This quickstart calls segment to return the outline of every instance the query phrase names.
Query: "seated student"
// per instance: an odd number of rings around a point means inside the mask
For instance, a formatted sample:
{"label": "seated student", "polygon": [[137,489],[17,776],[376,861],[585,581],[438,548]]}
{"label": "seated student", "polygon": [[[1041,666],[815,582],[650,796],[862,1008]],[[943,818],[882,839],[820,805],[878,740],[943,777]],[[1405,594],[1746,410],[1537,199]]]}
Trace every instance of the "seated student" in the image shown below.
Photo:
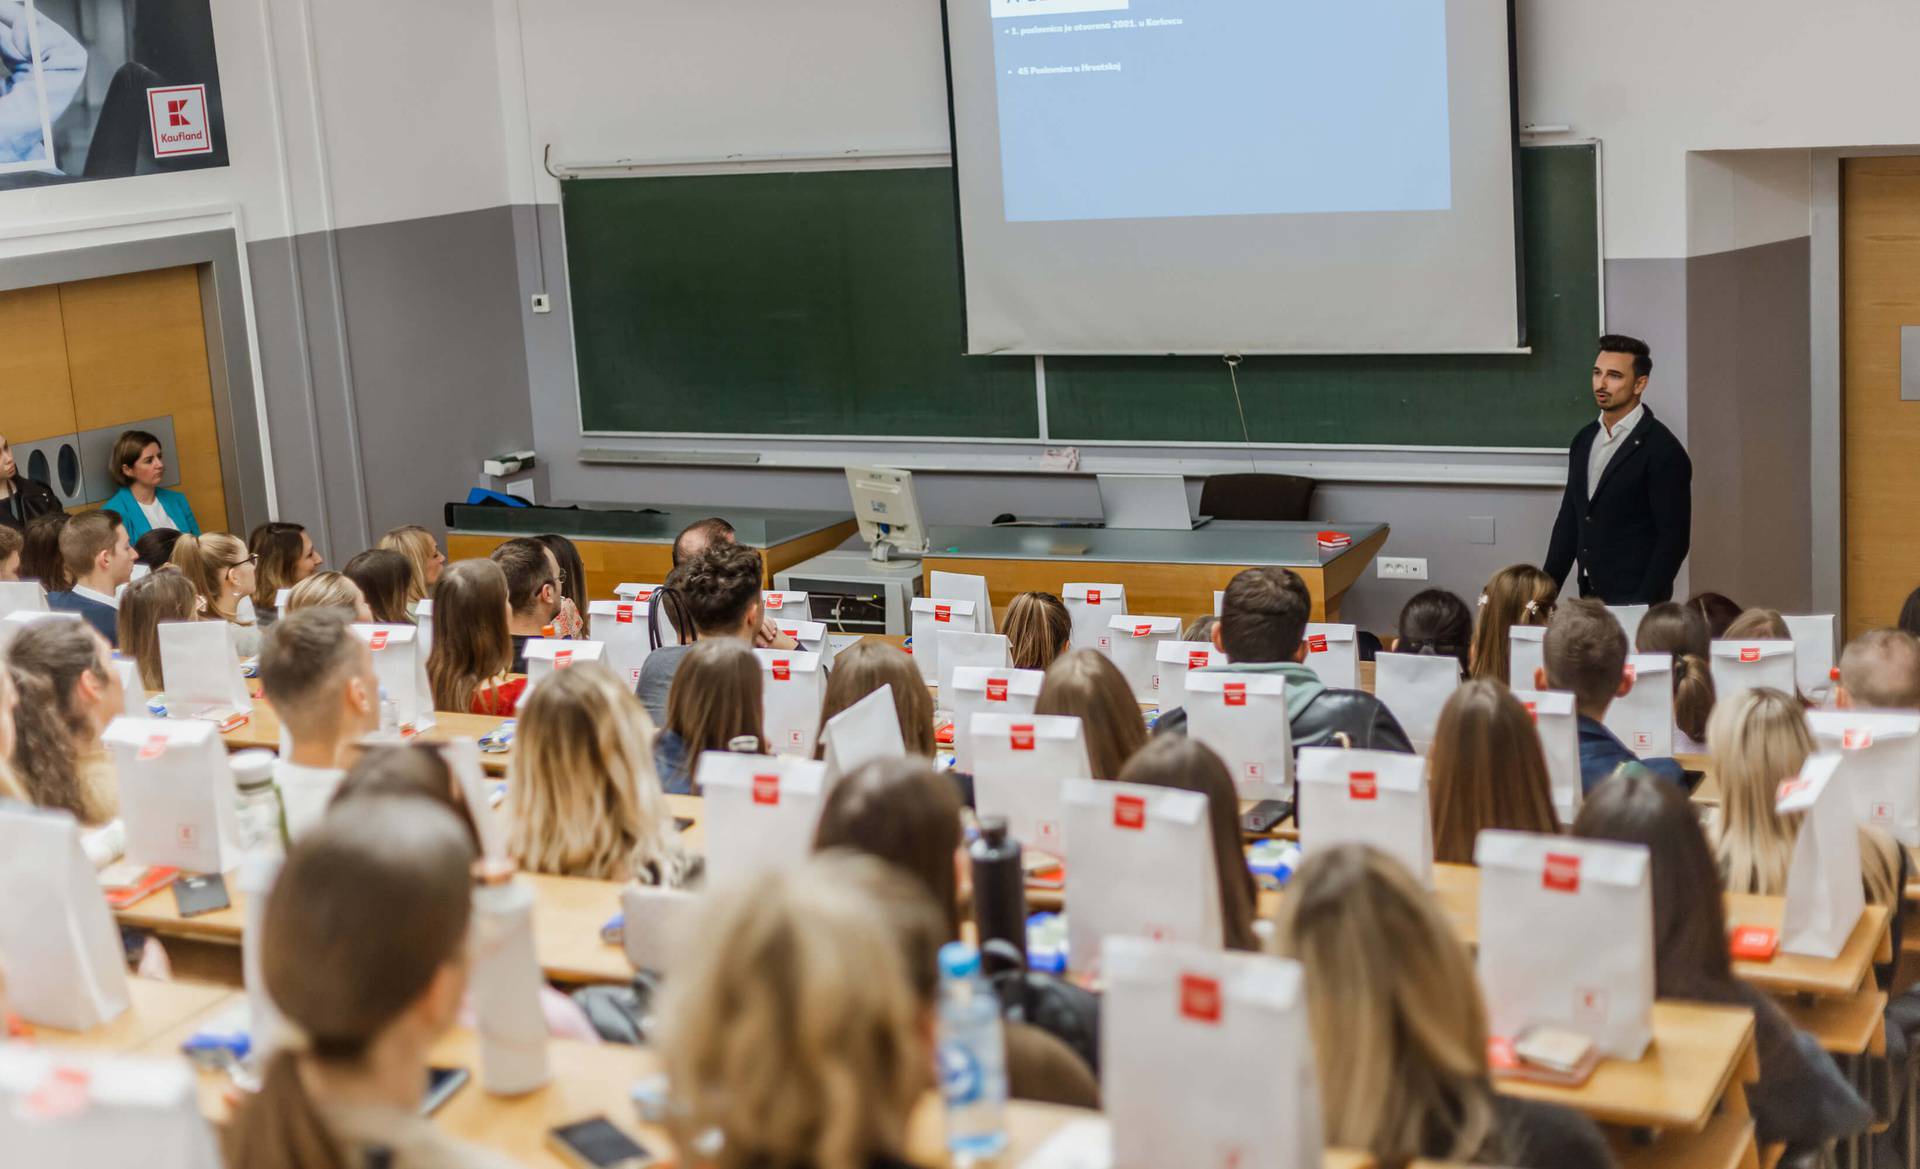
{"label": "seated student", "polygon": [[[1292,747],[1336,745],[1342,735],[1351,747],[1412,752],[1411,744],[1392,714],[1375,697],[1362,691],[1328,688],[1305,664],[1304,632],[1311,612],[1311,597],[1302,579],[1289,569],[1259,566],[1239,572],[1225,590],[1220,625],[1214,630],[1213,645],[1231,658],[1229,663],[1206,669],[1238,673],[1274,673],[1284,677]],[[1182,708],[1162,712],[1155,733],[1185,733],[1187,718]]]}
{"label": "seated student", "polygon": [[153,573],[170,565],[173,548],[182,533],[175,529],[152,529],[133,542],[137,563]]}
{"label": "seated student", "polygon": [[1115,779],[1128,760],[1146,743],[1147,734],[1141,709],[1125,677],[1106,655],[1091,649],[1079,649],[1063,654],[1047,671],[1035,703],[1035,714],[1054,716],[1063,715],[1081,718],[1092,779]]}
{"label": "seated student", "polygon": [[265,626],[278,618],[277,598],[280,590],[292,588],[318,570],[323,562],[304,526],[293,522],[271,521],[256,527],[249,536],[248,546],[256,561],[255,586],[252,595],[256,618]]}
{"label": "seated student", "polygon": [[467,560],[449,566],[434,589],[435,632],[426,667],[436,710],[505,716],[513,713],[528,683],[524,676],[508,679],[514,652],[509,630],[510,605],[507,580],[498,564],[488,560]]}
{"label": "seated student", "polygon": [[47,484],[29,477],[17,461],[10,444],[4,435],[0,435],[0,527],[18,531],[36,517],[61,511],[60,501]]}
{"label": "seated student", "polygon": [[1710,641],[1706,620],[1699,610],[1670,601],[1653,605],[1643,617],[1635,634],[1635,651],[1644,654],[1665,653],[1671,655],[1675,714],[1675,752],[1685,754],[1706,753],[1706,726],[1716,698],[1709,661]]}
{"label": "seated student", "polygon": [[76,613],[83,618],[112,646],[118,646],[119,589],[130,580],[134,557],[119,518],[110,512],[96,511],[76,516],[60,533],[61,558],[71,587],[61,591],[48,591],[47,603],[50,610]]}
{"label": "seated student", "polygon": [[1560,602],[1548,628],[1544,644],[1544,666],[1536,670],[1535,689],[1569,691],[1575,696],[1583,789],[1589,793],[1623,763],[1640,763],[1651,772],[1679,786],[1685,781],[1679,763],[1671,758],[1638,759],[1602,722],[1614,698],[1630,693],[1633,683],[1626,675],[1627,642],[1620,624],[1600,601],[1582,598]]}
{"label": "seated student", "polygon": [[280,790],[288,834],[295,839],[317,824],[345,773],[349,750],[366,734],[379,728],[379,688],[370,650],[349,628],[349,621],[335,609],[313,609],[287,614],[268,631],[260,656],[258,673],[265,697],[273,704],[290,746],[274,765],[274,779]]}
{"label": "seated student", "polygon": [[37,517],[27,522],[23,530],[23,542],[19,572],[22,579],[37,580],[48,593],[70,590],[71,582],[62,561],[59,538],[72,517],[63,511]]}
{"label": "seated student", "polygon": [[258,654],[262,630],[249,612],[255,580],[254,557],[237,537],[224,533],[210,533],[200,537],[184,532],[175,544],[171,563],[185,576],[201,600],[202,619],[226,621],[231,629],[236,652],[242,659]]}
{"label": "seated student", "polygon": [[1161,737],[1148,744],[1133,755],[1115,778],[1122,782],[1164,787],[1200,793],[1208,799],[1208,817],[1219,880],[1225,949],[1253,951],[1261,948],[1253,927],[1258,895],[1247,863],[1240,831],[1240,802],[1232,778],[1221,759],[1207,747],[1186,737]]}
{"label": "seated student", "polygon": [[[862,854],[887,862],[896,885],[917,887],[938,912],[939,931],[921,931],[917,943],[933,952],[943,943],[960,939],[967,912],[956,872],[965,863],[961,811],[955,789],[924,760],[899,758],[872,762],[840,780],[829,794],[814,835],[815,851]],[[1036,1026],[1010,1021],[1004,1025],[1010,1095],[1016,1098],[1084,1107],[1099,1106],[1099,1092],[1090,1067],[1069,1046]]]}
{"label": "seated student", "polygon": [[689,646],[674,677],[664,724],[654,743],[654,765],[664,790],[671,794],[699,794],[697,771],[702,752],[729,750],[736,739],[752,739],[755,753],[768,753],[763,724],[763,680],[759,662],[747,646],[735,639],[708,639]]}
{"label": "seated student", "polygon": [[[1791,633],[1782,616],[1777,610],[1758,608],[1744,610],[1724,631],[1723,637],[1728,640],[1768,640],[1791,641]],[[1799,691],[1796,685],[1796,696],[1804,708],[1810,708],[1815,704]]]}
{"label": "seated student", "polygon": [[[505,574],[510,609],[509,626],[512,654],[509,672],[520,674],[527,673],[525,646],[529,640],[550,636],[550,625],[558,611],[561,596],[559,568],[551,552],[538,541],[528,538],[515,538],[507,541],[494,550],[489,557]],[[441,621],[436,603],[436,632]]]}
{"label": "seated student", "polygon": [[1558,593],[1557,585],[1545,572],[1531,565],[1514,565],[1502,569],[1491,578],[1480,596],[1471,649],[1469,676],[1505,682],[1509,680],[1511,626],[1545,626],[1550,619]]}
{"label": "seated student", "polygon": [[535,537],[553,555],[560,574],[561,586],[560,608],[554,619],[555,636],[567,639],[584,638],[587,633],[586,615],[588,608],[584,564],[576,547],[571,540],[556,534],[544,534]]}
{"label": "seated student", "polygon": [[[736,544],[737,533],[729,521],[719,517],[709,517],[690,524],[679,533],[672,548],[672,569],[664,583],[677,588],[680,582],[680,569],[700,553],[717,544]],[[792,649],[798,647],[795,641],[781,633],[773,616],[763,610],[759,628],[753,637],[756,647]]]}
{"label": "seated student", "polygon": [[176,571],[167,570],[149,575],[128,585],[120,600],[119,624],[121,656],[136,662],[143,687],[150,691],[162,691],[165,685],[160,650],[159,624],[171,622],[190,622],[196,618],[196,597],[190,584]]}
{"label": "seated student", "polygon": [[[885,642],[865,638],[836,655],[829,676],[821,713],[821,726],[883,685],[890,685],[904,747],[910,753],[931,759],[936,753],[933,700],[929,688],[921,678],[911,656]],[[817,757],[824,758],[825,740],[819,746]]]}
{"label": "seated student", "polygon": [[[671,607],[674,625],[684,637],[690,632],[699,640],[730,639],[752,648],[762,625],[763,611],[761,603],[762,559],[756,550],[723,540],[703,549],[673,571],[678,581],[656,593],[655,608]],[[666,711],[676,672],[693,644],[663,645],[648,655],[637,684],[638,695],[657,724],[667,722]]]}
{"label": "seated student", "polygon": [[1591,792],[1572,828],[1575,836],[1645,845],[1650,851],[1657,997],[1744,1006],[1754,1011],[1759,1079],[1745,1088],[1760,1144],[1788,1143],[1786,1164],[1795,1164],[1795,1154],[1865,1131],[1872,1119],[1871,1111],[1812,1037],[1798,1032],[1770,997],[1735,977],[1731,967],[1722,890],[1714,857],[1687,797],[1679,788],[1633,766]]}
{"label": "seated student", "polygon": [[459,781],[438,746],[416,741],[404,744],[374,745],[362,750],[336,790],[328,806],[328,812],[350,800],[371,797],[425,798],[446,808],[456,816],[477,855],[482,851],[481,835]]}
{"label": "seated student", "polygon": [[529,693],[518,714],[508,801],[512,825],[508,848],[523,871],[674,887],[683,884],[697,868],[680,846],[672,812],[664,797],[651,757],[652,726],[637,700],[608,667],[585,663],[552,675]]}
{"label": "seated student", "polygon": [[1402,609],[1397,624],[1399,635],[1394,644],[1392,653],[1454,657],[1459,661],[1463,672],[1469,667],[1474,639],[1473,617],[1464,602],[1451,592],[1441,589],[1427,589],[1413,596]]}
{"label": "seated student", "polygon": [[1007,608],[1001,631],[1009,643],[1009,661],[1012,668],[1044,670],[1067,651],[1071,637],[1071,618],[1062,601],[1055,594],[1044,592],[1025,592],[1014,597]]}
{"label": "seated student", "polygon": [[313,574],[291,588],[285,611],[288,613],[317,608],[335,608],[349,615],[351,620],[361,623],[371,623],[375,620],[363,593],[351,578],[340,572],[324,570]]}
{"label": "seated student", "polygon": [[17,634],[7,650],[6,667],[19,700],[15,709],[12,770],[34,805],[69,811],[82,826],[102,827],[119,815],[118,779],[114,763],[99,739],[104,728],[123,710],[123,688],[106,643],[87,623],[65,620],[36,622]]}
{"label": "seated student", "polygon": [[166,474],[162,446],[157,436],[141,430],[127,430],[116,439],[109,463],[109,475],[119,488],[103,507],[119,514],[127,527],[130,540],[137,539],[151,529],[173,528],[191,536],[202,533],[187,497],[180,492],[161,486]]}
{"label": "seated student", "polygon": [[1707,627],[1709,640],[1719,640],[1725,638],[1728,629],[1742,613],[1740,606],[1724,594],[1713,592],[1702,592],[1696,594],[1685,603],[1687,607],[1699,613]]}
{"label": "seated student", "polygon": [[1429,783],[1432,806],[1434,860],[1439,863],[1472,865],[1475,842],[1480,831],[1489,828],[1549,834],[1562,830],[1552,801],[1550,777],[1539,738],[1527,709],[1501,681],[1477,677],[1462,684],[1443,707],[1429,754]]}
{"label": "seated student", "polygon": [[402,525],[386,532],[376,546],[381,549],[398,552],[408,559],[410,570],[407,605],[410,617],[417,618],[417,605],[430,597],[448,560],[430,530],[418,525]]}
{"label": "seated student", "polygon": [[1472,960],[1433,898],[1396,861],[1365,845],[1345,844],[1309,856],[1294,876],[1275,921],[1272,952],[1302,963],[1326,1145],[1360,1150],[1389,1165],[1416,1159],[1531,1169],[1608,1169],[1613,1161],[1604,1137],[1591,1121],[1570,1109],[1495,1092],[1487,1063],[1488,1021]]}
{"label": "seated student", "polygon": [[1853,639],[1843,650],[1839,664],[1840,678],[1834,694],[1835,705],[1843,709],[1920,710],[1920,639],[1902,629],[1878,629],[1865,632]]}
{"label": "seated student", "polygon": [[1212,615],[1206,615],[1196,619],[1187,625],[1182,632],[1181,639],[1188,641],[1211,642],[1213,638],[1213,631],[1219,626],[1219,617]]}
{"label": "seated student", "polygon": [[471,1169],[510,1169],[511,1160],[449,1139],[420,1111],[433,1044],[456,1023],[468,985],[473,848],[453,815],[425,800],[402,797],[369,797],[344,803],[292,847],[269,896],[261,945],[262,975],[276,1007],[308,1038],[275,1053],[264,1070],[260,1091],[240,1107],[223,1134],[226,1163],[238,1166],[462,1166]]}
{"label": "seated student", "polygon": [[349,560],[342,571],[356,586],[365,600],[374,622],[382,624],[410,625],[415,622],[407,609],[406,600],[412,579],[412,568],[404,556],[396,552],[374,549],[359,553]]}
{"label": "seated student", "polygon": [[0,582],[11,582],[20,580],[21,553],[24,546],[24,536],[21,530],[10,526],[0,525]]}

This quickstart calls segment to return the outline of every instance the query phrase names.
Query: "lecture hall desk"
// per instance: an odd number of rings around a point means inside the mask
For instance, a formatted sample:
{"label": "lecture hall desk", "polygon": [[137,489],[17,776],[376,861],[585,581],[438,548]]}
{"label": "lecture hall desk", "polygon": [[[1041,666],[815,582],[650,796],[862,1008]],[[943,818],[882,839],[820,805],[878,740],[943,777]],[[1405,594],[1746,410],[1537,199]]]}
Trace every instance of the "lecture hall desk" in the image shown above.
{"label": "lecture hall desk", "polygon": [[[222,736],[228,750],[263,749],[277,752],[280,744],[281,726],[272,704],[263,697],[254,697],[252,712],[246,722]],[[462,737],[477,739],[499,727],[506,720],[502,717],[451,712],[435,712],[435,725],[413,740],[428,743],[443,742],[451,738]],[[482,768],[493,776],[505,775],[511,762],[512,751],[481,754]]]}

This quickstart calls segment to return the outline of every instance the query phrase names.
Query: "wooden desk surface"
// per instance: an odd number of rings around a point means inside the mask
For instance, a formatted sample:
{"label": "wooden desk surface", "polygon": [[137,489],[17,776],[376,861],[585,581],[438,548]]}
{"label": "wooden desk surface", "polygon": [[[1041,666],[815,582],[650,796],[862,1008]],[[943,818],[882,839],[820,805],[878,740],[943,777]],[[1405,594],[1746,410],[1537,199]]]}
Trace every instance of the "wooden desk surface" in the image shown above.
{"label": "wooden desk surface", "polygon": [[[132,1053],[158,1040],[180,1033],[180,1029],[191,1021],[203,1018],[221,1005],[233,1001],[237,992],[231,988],[201,983],[153,980],[128,976],[130,1007],[118,1017],[96,1028],[79,1032],[35,1026],[32,1037],[40,1043],[111,1053]],[[188,1026],[181,1038],[193,1030]]]}
{"label": "wooden desk surface", "polygon": [[[277,751],[280,745],[281,728],[277,713],[265,698],[255,697],[253,711],[248,722],[223,736],[228,750],[259,749]],[[455,737],[479,738],[498,728],[506,720],[501,717],[452,712],[436,712],[434,726],[418,737],[421,742],[443,742]],[[481,753],[482,766],[489,774],[504,775],[508,771],[512,756],[510,751],[499,753]]]}

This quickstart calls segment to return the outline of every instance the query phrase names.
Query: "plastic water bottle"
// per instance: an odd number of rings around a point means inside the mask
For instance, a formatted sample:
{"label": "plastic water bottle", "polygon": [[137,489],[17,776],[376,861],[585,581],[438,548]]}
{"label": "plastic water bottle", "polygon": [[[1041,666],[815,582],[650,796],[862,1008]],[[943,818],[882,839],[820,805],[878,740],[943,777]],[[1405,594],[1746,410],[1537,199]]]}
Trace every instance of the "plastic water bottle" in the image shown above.
{"label": "plastic water bottle", "polygon": [[520,1095],[543,1086],[550,1080],[547,1025],[540,999],[542,976],[536,955],[533,925],[534,894],[528,882],[515,880],[510,866],[489,867],[473,892],[472,985],[480,1042],[480,1076],[483,1089],[495,1095]]}
{"label": "plastic water bottle", "polygon": [[262,852],[277,856],[284,854],[287,841],[282,798],[273,778],[274,753],[262,750],[234,752],[228,759],[236,787],[236,815],[242,849],[247,854]]}
{"label": "plastic water bottle", "polygon": [[[981,946],[995,939],[1009,941],[1022,955],[1027,952],[1026,906],[1021,844],[1009,836],[1007,818],[1000,816],[983,817],[979,838],[969,847],[975,915]],[[991,968],[999,961],[989,956],[984,961]]]}
{"label": "plastic water bottle", "polygon": [[1006,1146],[1005,1112],[1008,1092],[1003,1029],[998,1000],[981,975],[978,951],[957,941],[944,945],[939,953],[942,976],[939,1004],[939,1073],[945,1109],[949,1151],[958,1165],[998,1155]]}

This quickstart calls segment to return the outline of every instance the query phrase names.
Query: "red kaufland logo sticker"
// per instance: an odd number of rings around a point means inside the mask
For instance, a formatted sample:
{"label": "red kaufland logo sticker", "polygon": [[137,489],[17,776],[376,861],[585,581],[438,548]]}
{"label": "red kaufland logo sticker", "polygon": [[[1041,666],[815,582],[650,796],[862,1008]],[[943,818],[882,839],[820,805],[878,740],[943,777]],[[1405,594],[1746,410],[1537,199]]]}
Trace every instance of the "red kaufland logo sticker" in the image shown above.
{"label": "red kaufland logo sticker", "polygon": [[1523,705],[1530,718],[1537,722],[1538,718],[1537,703],[1534,701],[1526,701]]}
{"label": "red kaufland logo sticker", "polygon": [[1101,592],[1097,589],[1088,589],[1086,592],[1086,603],[1094,605],[1098,605],[1101,600]]}
{"label": "red kaufland logo sticker", "polygon": [[779,593],[767,593],[763,595],[763,603],[765,608],[772,609],[780,609],[784,607],[784,595]]}
{"label": "red kaufland logo sticker", "polygon": [[1145,624],[1137,624],[1133,627],[1132,636],[1135,638],[1143,638],[1151,635],[1153,626]]}
{"label": "red kaufland logo sticker", "polygon": [[202,84],[148,88],[147,92],[153,150],[156,158],[212,153],[213,142],[208,119],[206,87]]}
{"label": "red kaufland logo sticker", "polygon": [[634,609],[632,604],[619,604],[616,609],[616,619],[618,624],[631,624],[634,619]]}
{"label": "red kaufland logo sticker", "polygon": [[639,603],[649,602],[654,591],[649,589],[637,591],[634,596],[634,602]]}
{"label": "red kaufland logo sticker", "polygon": [[1761,653],[1759,647],[1750,646],[1741,648],[1739,652],[1739,660],[1744,663],[1751,663],[1760,661]]}
{"label": "red kaufland logo sticker", "polygon": [[1776,800],[1784,800],[1810,786],[1810,781],[1803,778],[1796,777],[1781,782],[1778,786],[1776,793]]}
{"label": "red kaufland logo sticker", "polygon": [[1842,747],[1846,750],[1855,750],[1869,748],[1873,741],[1871,731],[1863,728],[1850,728],[1843,731],[1842,740]]}
{"label": "red kaufland logo sticker", "polygon": [[1188,655],[1188,669],[1199,669],[1207,667],[1209,663],[1209,655],[1207,651],[1190,651]]}
{"label": "red kaufland logo sticker", "polygon": [[376,630],[370,635],[369,646],[371,650],[377,652],[385,649],[389,641],[389,632],[385,630]]}
{"label": "red kaufland logo sticker", "polygon": [[1377,800],[1377,777],[1375,772],[1351,772],[1349,778],[1349,795],[1352,800]]}
{"label": "red kaufland logo sticker", "polygon": [[1200,1022],[1214,1024],[1220,1021],[1222,1004],[1220,986],[1217,979],[1193,974],[1182,974],[1180,982],[1180,1012],[1183,1017]]}
{"label": "red kaufland logo sticker", "polygon": [[1247,702],[1247,693],[1245,683],[1224,683],[1222,692],[1223,702],[1225,706],[1245,706]]}
{"label": "red kaufland logo sticker", "polygon": [[564,669],[570,667],[574,652],[570,649],[561,649],[554,652],[553,664],[556,669]]}
{"label": "red kaufland logo sticker", "polygon": [[753,778],[752,799],[755,804],[768,805],[777,805],[779,801],[779,776],[775,774],[755,774]]}
{"label": "red kaufland logo sticker", "polygon": [[1308,637],[1308,647],[1310,653],[1323,653],[1328,652],[1328,638],[1321,633]]}
{"label": "red kaufland logo sticker", "polygon": [[1114,825],[1119,828],[1134,830],[1144,830],[1145,818],[1145,801],[1143,797],[1123,794],[1115,797],[1113,809]]}
{"label": "red kaufland logo sticker", "polygon": [[168,747],[168,738],[164,735],[154,735],[149,737],[139,750],[138,757],[141,761],[150,761],[159,757],[165,753]]}
{"label": "red kaufland logo sticker", "polygon": [[777,681],[786,681],[791,679],[791,662],[786,659],[776,659],[771,662],[770,668],[773,679]]}
{"label": "red kaufland logo sticker", "polygon": [[1001,678],[990,678],[986,681],[985,690],[985,696],[988,701],[999,702],[1005,702],[1008,698],[1009,683],[1007,679]]}
{"label": "red kaufland logo sticker", "polygon": [[1032,751],[1035,746],[1035,726],[1030,724],[1020,724],[1009,727],[1009,736],[1010,746],[1012,750]]}
{"label": "red kaufland logo sticker", "polygon": [[1542,883],[1543,888],[1554,891],[1567,892],[1578,892],[1580,879],[1580,858],[1575,855],[1547,853],[1544,861]]}
{"label": "red kaufland logo sticker", "polygon": [[951,610],[950,606],[944,605],[935,606],[934,615],[936,622],[947,623],[951,621]]}

